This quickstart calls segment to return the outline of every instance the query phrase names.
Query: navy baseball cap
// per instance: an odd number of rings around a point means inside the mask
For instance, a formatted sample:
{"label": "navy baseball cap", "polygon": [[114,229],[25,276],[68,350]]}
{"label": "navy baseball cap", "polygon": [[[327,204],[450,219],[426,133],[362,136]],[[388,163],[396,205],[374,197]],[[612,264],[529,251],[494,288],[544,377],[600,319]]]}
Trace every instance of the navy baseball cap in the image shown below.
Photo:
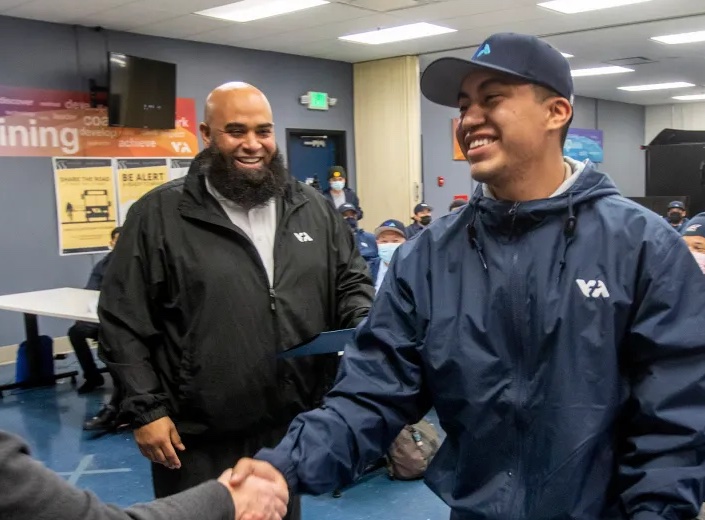
{"label": "navy baseball cap", "polygon": [[380,234],[385,231],[394,231],[398,233],[406,239],[406,232],[405,227],[403,223],[397,220],[390,219],[386,220],[375,229],[375,237],[379,237]]}
{"label": "navy baseball cap", "polygon": [[434,103],[456,108],[458,104],[458,96],[463,80],[469,73],[479,70],[493,70],[549,88],[568,100],[572,105],[574,101],[574,90],[570,66],[565,57],[548,43],[534,36],[514,33],[497,33],[486,39],[478,48],[470,60],[450,57],[441,58],[431,63],[425,70],[421,78],[421,90],[425,97]]}
{"label": "navy baseball cap", "polygon": [[668,208],[669,209],[680,209],[684,210],[686,209],[684,203],[680,201],[673,201],[669,203]]}
{"label": "navy baseball cap", "polygon": [[353,211],[357,214],[357,210],[356,206],[350,203],[342,203],[338,208],[339,213],[343,214],[344,213],[348,211]]}
{"label": "navy baseball cap", "polygon": [[699,236],[705,239],[705,213],[701,213],[692,218],[685,229],[682,233],[682,236]]}
{"label": "navy baseball cap", "polygon": [[433,209],[431,206],[425,203],[420,203],[415,206],[415,207],[413,211],[414,215],[425,209],[432,211]]}

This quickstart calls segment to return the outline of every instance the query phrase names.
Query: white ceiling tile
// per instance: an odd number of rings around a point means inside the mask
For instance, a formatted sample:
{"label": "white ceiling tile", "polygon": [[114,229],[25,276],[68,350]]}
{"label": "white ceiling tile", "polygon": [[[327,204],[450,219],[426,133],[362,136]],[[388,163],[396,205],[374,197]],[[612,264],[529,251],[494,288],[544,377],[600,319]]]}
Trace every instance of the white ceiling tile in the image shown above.
{"label": "white ceiling tile", "polygon": [[[333,0],[335,1],[371,11],[380,12],[387,12],[415,7],[419,6],[419,0]],[[424,1],[436,4],[442,3],[444,0],[424,0]]]}
{"label": "white ceiling tile", "polygon": [[451,19],[495,11],[498,11],[520,7],[517,3],[517,0],[497,0],[478,2],[469,2],[466,0],[454,0],[437,4],[430,4],[424,5],[411,9],[389,13],[408,21],[433,21],[441,19]]}
{"label": "white ceiling tile", "polygon": [[90,2],[83,0],[34,0],[3,11],[3,15],[49,21],[60,23],[66,23],[81,19],[84,15],[98,12],[113,7],[131,3],[133,0],[91,0]]}
{"label": "white ceiling tile", "polygon": [[152,35],[164,37],[179,38],[183,38],[200,33],[223,29],[233,25],[233,22],[231,22],[190,14],[167,20],[136,27],[132,31],[142,34]]}
{"label": "white ceiling tile", "polygon": [[179,16],[162,11],[146,9],[141,5],[141,1],[133,3],[87,15],[80,20],[86,25],[99,25],[107,29],[128,31],[134,28],[147,25],[153,23],[164,22]]}
{"label": "white ceiling tile", "polygon": [[0,13],[5,13],[5,11],[9,9],[23,4],[26,3],[21,0],[0,0]]}
{"label": "white ceiling tile", "polygon": [[259,37],[257,40],[265,44],[272,36],[284,46],[302,42],[312,42],[327,41],[329,45],[338,42],[338,37],[350,34],[372,30],[376,28],[390,27],[401,24],[398,19],[388,15],[378,14],[367,16],[341,22],[329,23],[316,26],[307,30],[278,31],[271,35],[266,35],[266,38]]}
{"label": "white ceiling tile", "polygon": [[198,33],[189,37],[192,40],[197,41],[226,44],[231,45],[254,38],[267,36],[271,34],[278,34],[277,30],[270,28],[266,28],[254,27],[248,24],[233,23],[220,29]]}

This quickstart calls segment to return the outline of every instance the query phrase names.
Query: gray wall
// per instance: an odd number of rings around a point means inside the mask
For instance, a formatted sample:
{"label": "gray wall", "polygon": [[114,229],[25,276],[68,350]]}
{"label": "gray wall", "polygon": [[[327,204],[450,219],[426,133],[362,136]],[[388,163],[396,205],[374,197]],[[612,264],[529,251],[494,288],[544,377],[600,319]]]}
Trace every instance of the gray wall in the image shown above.
{"label": "gray wall", "polygon": [[[573,128],[600,129],[604,132],[604,161],[598,168],[610,175],[624,196],[643,196],[645,183],[645,157],[639,146],[644,145],[645,107],[609,101],[578,97],[575,102]],[[434,215],[439,216],[447,213],[449,203],[457,193],[472,195],[475,185],[470,176],[468,164],[464,161],[452,161],[452,141],[451,120],[458,115],[457,109],[444,107],[431,103],[422,96],[421,109],[424,198],[434,209]],[[421,57],[420,64],[422,70],[439,55]],[[444,187],[437,187],[437,176],[445,177]]]}
{"label": "gray wall", "polygon": [[[87,78],[104,78],[108,50],[177,63],[177,96],[195,98],[199,117],[203,110],[203,100],[212,88],[227,81],[242,80],[258,86],[268,97],[273,107],[278,141],[285,155],[285,128],[303,128],[347,131],[348,169],[353,186],[355,174],[353,132],[352,65],[345,63],[281,54],[123,33],[109,32],[107,42],[102,35],[86,29],[75,30],[71,26],[0,17],[0,84],[18,87],[87,90]],[[65,286],[83,287],[93,265],[100,257],[96,255],[59,257],[53,178],[50,158],[0,158],[0,241],[1,247],[0,294],[5,294]],[[21,315],[0,310],[0,346],[16,343],[24,338]],[[326,112],[308,110],[298,102],[298,97],[309,90],[323,91],[338,99],[337,105]],[[64,336],[70,322],[40,317],[40,331],[51,336]],[[76,57],[76,36],[80,51]],[[80,61],[80,76],[77,65]]]}

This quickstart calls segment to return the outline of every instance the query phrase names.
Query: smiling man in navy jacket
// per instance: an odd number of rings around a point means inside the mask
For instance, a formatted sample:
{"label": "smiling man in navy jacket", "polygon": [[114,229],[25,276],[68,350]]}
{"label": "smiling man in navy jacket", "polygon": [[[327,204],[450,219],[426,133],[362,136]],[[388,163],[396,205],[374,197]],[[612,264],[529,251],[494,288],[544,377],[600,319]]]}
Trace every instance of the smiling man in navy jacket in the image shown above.
{"label": "smiling man in navy jacket", "polygon": [[[705,494],[705,280],[685,244],[661,217],[622,197],[607,175],[562,156],[562,146],[572,115],[573,87],[569,65],[557,50],[533,36],[497,34],[485,41],[470,60],[443,58],[429,65],[420,81],[423,94],[435,103],[460,109],[457,139],[481,185],[466,208],[442,218],[397,250],[368,319],[357,330],[355,343],[346,348],[338,378],[323,407],[295,418],[283,443],[256,456],[279,469],[294,490],[318,494],[350,482],[391,443],[404,424],[413,424],[434,406],[447,437],[424,477],[430,487],[451,507],[453,520],[516,520],[581,519],[683,520],[695,518]],[[244,474],[274,472],[266,462],[246,460],[237,465],[235,482]]]}

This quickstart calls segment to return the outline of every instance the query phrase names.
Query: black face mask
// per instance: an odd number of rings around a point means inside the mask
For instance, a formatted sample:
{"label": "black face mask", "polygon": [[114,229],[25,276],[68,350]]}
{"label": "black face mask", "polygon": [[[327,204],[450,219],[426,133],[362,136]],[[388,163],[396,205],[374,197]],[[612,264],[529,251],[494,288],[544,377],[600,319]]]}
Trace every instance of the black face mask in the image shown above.
{"label": "black face mask", "polygon": [[357,218],[355,217],[349,216],[351,217],[345,217],[345,219],[349,226],[354,230],[356,229],[358,224],[357,222]]}
{"label": "black face mask", "polygon": [[677,224],[677,223],[681,222],[682,218],[683,218],[681,214],[678,211],[668,212],[667,217],[668,221],[673,224]]}
{"label": "black face mask", "polygon": [[419,218],[419,221],[421,225],[426,226],[431,223],[432,219],[433,218],[429,215],[424,215]]}

